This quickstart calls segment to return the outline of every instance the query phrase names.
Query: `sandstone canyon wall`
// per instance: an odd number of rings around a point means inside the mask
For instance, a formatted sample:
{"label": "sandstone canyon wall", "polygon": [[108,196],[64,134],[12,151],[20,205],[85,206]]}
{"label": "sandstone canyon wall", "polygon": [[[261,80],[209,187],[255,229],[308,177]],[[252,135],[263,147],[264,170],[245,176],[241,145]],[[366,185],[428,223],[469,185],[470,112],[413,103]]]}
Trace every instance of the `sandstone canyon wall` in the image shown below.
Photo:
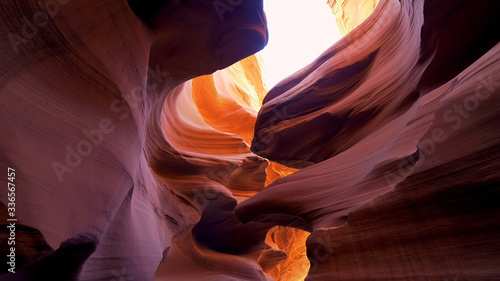
{"label": "sandstone canyon wall", "polygon": [[[499,1],[349,0],[328,1],[344,37],[309,65],[268,90],[262,76],[263,62],[255,53],[267,43],[266,21],[261,1],[102,1],[51,0],[2,2],[0,96],[2,186],[8,186],[7,169],[15,169],[16,273],[9,273],[3,261],[1,280],[368,280],[500,280],[500,204],[500,128],[500,33],[496,25],[500,9]],[[9,255],[8,189],[1,187],[1,259]]]}

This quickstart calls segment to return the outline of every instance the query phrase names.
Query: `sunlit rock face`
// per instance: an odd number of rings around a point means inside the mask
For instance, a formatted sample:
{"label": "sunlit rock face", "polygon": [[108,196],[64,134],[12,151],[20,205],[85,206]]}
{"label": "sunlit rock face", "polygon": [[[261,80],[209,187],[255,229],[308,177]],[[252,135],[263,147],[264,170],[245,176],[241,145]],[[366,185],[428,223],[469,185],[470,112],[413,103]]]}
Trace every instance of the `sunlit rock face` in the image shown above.
{"label": "sunlit rock face", "polygon": [[[311,264],[307,280],[453,280],[496,279],[499,273],[495,264],[500,260],[492,254],[500,247],[498,238],[500,222],[495,217],[499,210],[493,203],[499,196],[498,143],[499,131],[494,125],[499,116],[500,58],[499,32],[489,32],[499,4],[488,0],[477,6],[470,1],[438,3],[434,1],[378,1],[380,2],[370,16],[309,66],[280,83],[269,92],[257,119],[252,151],[264,157],[302,170],[274,183],[236,208],[238,217],[245,222],[256,218],[285,225],[290,222],[302,221],[301,227],[312,232],[307,241],[308,256]],[[335,15],[342,14],[343,30],[350,30],[357,20],[346,11],[339,12],[333,2]],[[271,142],[263,141],[270,132],[274,135]],[[353,12],[363,19],[363,13]]]}
{"label": "sunlit rock face", "polygon": [[370,16],[379,1],[377,0],[328,0],[328,4],[331,8],[335,16],[337,21],[337,25],[342,35],[345,35],[351,31],[359,25],[369,16]]}
{"label": "sunlit rock face", "polygon": [[[45,11],[34,0],[1,4],[2,24],[0,93],[1,97],[1,169],[16,168],[17,265],[15,275],[3,269],[0,280],[304,280],[493,280],[499,278],[500,248],[499,194],[500,38],[496,25],[500,10],[499,1],[349,0],[328,2],[345,37],[308,66],[269,90],[262,78],[262,60],[253,54],[266,45],[267,35],[261,1],[112,1],[47,1]],[[2,189],[0,212],[4,225],[8,214],[7,189]],[[2,255],[8,251],[2,242]]]}
{"label": "sunlit rock face", "polygon": [[[276,179],[287,176],[298,170],[283,166],[253,154],[250,149],[257,114],[267,90],[261,74],[262,62],[259,56],[251,56],[225,69],[213,74],[195,78],[182,84],[167,97],[162,114],[162,132],[169,143],[179,152],[190,157],[191,161],[201,161],[197,168],[202,169],[194,174],[192,170],[171,172],[171,168],[164,169],[165,158],[152,168],[157,175],[179,194],[183,194],[202,215],[194,214],[191,223],[196,225],[180,234],[179,238],[174,238],[172,249],[161,263],[155,276],[155,280],[198,280],[211,276],[216,280],[227,278],[258,280],[271,280],[284,276],[279,280],[289,280],[286,276],[305,277],[309,264],[306,256],[305,241],[308,235],[304,231],[283,227],[273,230],[273,237],[279,237],[279,242],[272,239],[267,231],[275,225],[261,222],[242,224],[234,215],[234,206],[255,195]],[[294,274],[290,275],[290,270],[297,270]],[[278,242],[279,248],[272,247]],[[180,217],[177,222],[186,220]],[[288,242],[287,237],[295,239]]]}
{"label": "sunlit rock face", "polygon": [[[198,113],[196,107],[188,108],[194,96],[180,94],[189,87],[201,87],[186,80],[222,69],[260,50],[268,39],[261,1],[246,1],[233,11],[224,13],[224,20],[210,1],[170,2],[141,21],[125,1],[112,1],[47,1],[45,10],[35,1],[19,1],[2,4],[3,23],[0,28],[2,57],[1,70],[1,131],[4,136],[0,141],[2,171],[12,167],[17,171],[16,210],[18,239],[16,273],[0,276],[1,280],[110,280],[115,279],[154,280],[160,261],[174,257],[178,241],[184,241],[180,247],[184,256],[198,248],[208,249],[202,254],[217,253],[212,262],[220,266],[219,274],[209,266],[213,276],[251,276],[255,280],[268,278],[257,263],[259,246],[263,247],[268,226],[250,231],[230,213],[237,201],[225,186],[234,170],[248,157],[248,163],[239,170],[250,172],[257,181],[266,179],[267,160],[256,157],[239,136],[211,126],[211,116]],[[209,229],[214,234],[221,229],[236,229],[251,236],[219,247],[232,250],[231,254],[258,253],[248,258],[235,256],[243,266],[234,266],[233,254],[224,265],[223,257],[209,241],[204,246],[190,238],[203,236],[205,224],[212,223],[214,216],[224,223]],[[254,193],[258,190],[235,175],[230,183],[233,189]],[[6,222],[7,189],[2,189],[2,224]],[[256,111],[242,108],[238,121],[256,116]],[[248,97],[258,92],[263,98],[263,88],[253,82]],[[259,81],[256,73],[250,67],[248,80]],[[249,108],[261,102],[237,100]],[[170,125],[176,118],[187,121],[174,126]],[[229,263],[234,267],[234,275],[227,271]],[[227,241],[228,234],[221,233],[218,237]],[[2,255],[8,251],[2,241]],[[7,273],[7,267],[2,266],[2,273]],[[224,79],[214,76],[218,83]]]}

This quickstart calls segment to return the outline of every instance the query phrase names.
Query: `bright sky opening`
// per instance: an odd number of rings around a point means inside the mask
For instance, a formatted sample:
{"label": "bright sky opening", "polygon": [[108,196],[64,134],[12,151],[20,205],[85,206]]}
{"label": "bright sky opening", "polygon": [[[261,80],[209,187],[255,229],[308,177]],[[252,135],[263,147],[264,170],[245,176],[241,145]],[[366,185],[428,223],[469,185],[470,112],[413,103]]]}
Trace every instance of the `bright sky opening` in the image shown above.
{"label": "bright sky opening", "polygon": [[325,0],[264,0],[264,9],[268,20],[269,40],[268,45],[260,52],[264,60],[265,67],[264,72],[264,77],[269,89],[288,76],[296,72],[310,63],[314,60],[322,53],[342,37],[338,29],[335,18]]}

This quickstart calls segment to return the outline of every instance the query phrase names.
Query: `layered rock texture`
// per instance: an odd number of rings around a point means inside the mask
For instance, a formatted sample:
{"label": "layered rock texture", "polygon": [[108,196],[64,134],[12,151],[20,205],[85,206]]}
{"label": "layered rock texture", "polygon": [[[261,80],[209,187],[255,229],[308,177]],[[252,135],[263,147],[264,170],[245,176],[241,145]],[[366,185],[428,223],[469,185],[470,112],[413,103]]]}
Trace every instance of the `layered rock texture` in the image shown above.
{"label": "layered rock texture", "polygon": [[255,53],[267,44],[266,21],[261,1],[126,1],[24,0],[1,3],[0,124],[1,188],[1,252],[4,259],[9,252],[7,168],[16,169],[16,273],[11,274],[4,260],[0,280],[438,280],[500,280],[500,158],[500,33],[497,26],[500,2],[492,0],[378,0],[328,0],[344,37],[309,65],[269,90],[262,78],[263,62]]}

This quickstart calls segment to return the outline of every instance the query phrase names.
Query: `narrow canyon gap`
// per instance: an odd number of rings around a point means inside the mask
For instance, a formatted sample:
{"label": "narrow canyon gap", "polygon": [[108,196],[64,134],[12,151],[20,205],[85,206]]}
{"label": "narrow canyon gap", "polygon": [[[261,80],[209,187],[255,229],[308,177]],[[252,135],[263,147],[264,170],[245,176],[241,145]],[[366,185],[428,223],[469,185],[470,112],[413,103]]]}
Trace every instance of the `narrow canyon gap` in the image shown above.
{"label": "narrow canyon gap", "polygon": [[[500,222],[499,218],[500,146],[500,33],[497,27],[500,2],[492,0],[328,0],[342,37],[304,67],[268,89],[263,77],[265,63],[259,53],[270,39],[262,0],[134,1],[20,0],[0,3],[0,55],[0,157],[1,161],[0,224],[2,266],[0,280],[305,280],[500,280]],[[7,228],[11,215],[8,169],[15,169],[15,232]],[[15,233],[15,273],[8,272],[11,246],[5,242]]]}

